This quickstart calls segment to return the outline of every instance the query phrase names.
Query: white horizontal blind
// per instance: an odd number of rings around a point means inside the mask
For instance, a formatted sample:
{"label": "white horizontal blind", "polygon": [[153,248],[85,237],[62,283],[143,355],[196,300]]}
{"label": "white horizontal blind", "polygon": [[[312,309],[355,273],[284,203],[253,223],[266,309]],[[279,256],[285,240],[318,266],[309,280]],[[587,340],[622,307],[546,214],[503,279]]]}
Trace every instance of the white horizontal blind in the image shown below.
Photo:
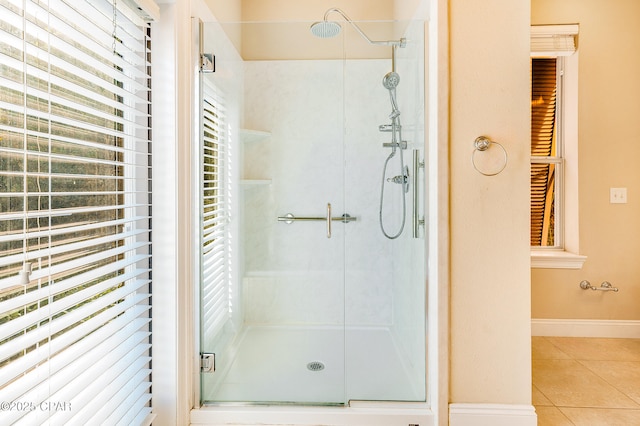
{"label": "white horizontal blind", "polygon": [[530,40],[531,46],[531,56],[541,57],[546,56],[550,57],[569,56],[576,52],[578,43],[577,42],[579,30],[579,25],[575,24],[567,25],[537,25],[531,26]]}
{"label": "white horizontal blind", "polygon": [[[151,354],[150,293],[151,285],[150,172],[150,26],[125,1],[107,0],[0,0],[0,404],[0,424],[142,424],[151,418]],[[27,281],[19,278],[25,264],[33,269]]]}
{"label": "white horizontal blind", "polygon": [[219,332],[230,316],[231,311],[229,277],[228,196],[228,183],[227,134],[225,128],[226,119],[223,99],[210,84],[203,84],[203,93],[202,109],[201,176],[201,297],[202,335],[205,341],[209,341]]}
{"label": "white horizontal blind", "polygon": [[559,236],[555,230],[558,199],[562,194],[556,191],[556,180],[562,169],[561,151],[559,147],[557,107],[558,102],[557,71],[557,58],[532,58],[531,63],[531,194],[530,237],[531,246],[542,247],[557,246]]}

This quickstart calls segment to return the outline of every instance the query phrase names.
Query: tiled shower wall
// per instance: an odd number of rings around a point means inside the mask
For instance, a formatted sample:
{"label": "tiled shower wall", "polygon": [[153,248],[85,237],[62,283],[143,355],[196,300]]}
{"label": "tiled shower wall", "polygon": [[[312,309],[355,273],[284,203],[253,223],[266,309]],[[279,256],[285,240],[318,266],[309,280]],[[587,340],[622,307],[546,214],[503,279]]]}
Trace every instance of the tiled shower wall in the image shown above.
{"label": "tiled shower wall", "polygon": [[[407,195],[406,223],[403,235],[395,241],[383,237],[378,221],[382,167],[391,150],[381,145],[392,137],[378,131],[378,125],[391,123],[388,116],[391,111],[388,91],[382,86],[382,77],[392,69],[390,60],[325,60],[321,61],[245,61],[244,127],[269,132],[270,137],[244,145],[244,178],[254,180],[271,179],[271,183],[244,185],[244,238],[245,274],[243,282],[244,313],[245,323],[280,325],[334,325],[390,327],[401,322],[424,325],[424,311],[417,313],[407,305],[424,298],[424,282],[408,282],[424,275],[424,239],[411,239],[411,191]],[[411,166],[411,149],[423,145],[421,88],[412,86],[421,70],[413,61],[399,59],[397,67],[401,77],[398,93],[404,136],[410,147],[403,153],[405,165]],[[402,207],[399,185],[386,184],[383,211],[388,233],[395,233],[399,226]],[[277,217],[286,215],[322,217],[326,215],[327,203],[331,203],[334,218],[345,213],[358,218],[354,223],[333,222],[331,238],[327,238],[326,222],[322,221],[285,223],[277,221]],[[400,174],[399,153],[390,161],[387,178]]]}

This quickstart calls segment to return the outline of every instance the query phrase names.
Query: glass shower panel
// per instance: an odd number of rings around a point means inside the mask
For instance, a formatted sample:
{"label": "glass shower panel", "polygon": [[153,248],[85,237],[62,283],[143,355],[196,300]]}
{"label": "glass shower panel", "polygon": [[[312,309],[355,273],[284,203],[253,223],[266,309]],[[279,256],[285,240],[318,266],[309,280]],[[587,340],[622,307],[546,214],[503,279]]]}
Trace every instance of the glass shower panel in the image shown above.
{"label": "glass shower panel", "polygon": [[[328,39],[315,38],[309,30],[311,22],[205,24],[204,52],[215,52],[215,73],[203,74],[203,145],[209,136],[212,147],[200,146],[199,179],[219,181],[215,194],[200,193],[201,223],[220,222],[215,218],[207,222],[206,201],[226,201],[224,234],[201,235],[201,242],[218,247],[212,262],[201,261],[200,344],[205,370],[201,374],[201,399],[203,403],[277,403],[341,405],[353,400],[425,401],[425,291],[426,261],[424,229],[413,235],[412,217],[424,218],[424,170],[419,166],[424,157],[424,22],[354,22],[374,40],[407,38],[406,46],[396,49],[394,62],[390,46],[370,45],[349,23],[343,23],[340,36]],[[394,93],[382,86],[383,77],[394,69],[401,79]],[[399,235],[387,239],[381,229],[381,220],[386,227]],[[214,272],[222,275],[223,287],[211,285]],[[388,132],[391,124],[396,123],[399,133]],[[217,178],[205,177],[207,171],[221,174]],[[419,164],[413,166],[414,151]],[[204,244],[202,255],[210,252]]]}
{"label": "glass shower panel", "polygon": [[202,28],[203,52],[215,51],[218,69],[215,73],[199,73],[198,105],[199,115],[198,132],[200,136],[194,149],[197,154],[193,165],[197,204],[198,270],[200,281],[198,300],[199,318],[199,343],[201,355],[200,394],[203,401],[211,398],[221,382],[234,359],[236,343],[243,326],[240,272],[241,262],[238,237],[240,228],[240,221],[238,200],[240,176],[238,154],[241,145],[239,131],[243,96],[242,61],[219,24],[203,24]]}

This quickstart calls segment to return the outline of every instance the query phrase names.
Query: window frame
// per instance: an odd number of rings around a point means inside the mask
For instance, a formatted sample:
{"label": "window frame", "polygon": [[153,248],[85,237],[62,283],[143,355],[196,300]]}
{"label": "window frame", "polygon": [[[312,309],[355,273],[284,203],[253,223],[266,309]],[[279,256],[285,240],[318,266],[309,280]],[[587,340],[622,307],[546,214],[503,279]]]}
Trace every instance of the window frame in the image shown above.
{"label": "window frame", "polygon": [[[579,254],[579,220],[578,187],[578,71],[579,53],[577,49],[556,51],[536,51],[532,48],[531,57],[554,57],[559,58],[559,82],[556,108],[558,120],[558,136],[561,142],[562,172],[556,182],[556,196],[562,197],[557,203],[559,210],[556,214],[556,220],[560,222],[557,227],[559,240],[555,247],[531,247],[531,268],[580,269],[588,257]],[[532,26],[532,46],[536,37],[543,35],[551,37],[555,35],[578,37],[578,25],[554,25],[552,26]]]}

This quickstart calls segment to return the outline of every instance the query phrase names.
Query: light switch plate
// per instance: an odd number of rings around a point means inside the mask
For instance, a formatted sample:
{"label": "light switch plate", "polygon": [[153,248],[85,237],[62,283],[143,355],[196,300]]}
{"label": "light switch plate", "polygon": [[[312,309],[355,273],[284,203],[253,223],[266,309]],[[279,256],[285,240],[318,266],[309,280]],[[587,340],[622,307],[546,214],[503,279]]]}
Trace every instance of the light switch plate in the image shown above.
{"label": "light switch plate", "polygon": [[627,188],[610,188],[610,203],[613,204],[622,204],[627,203]]}

